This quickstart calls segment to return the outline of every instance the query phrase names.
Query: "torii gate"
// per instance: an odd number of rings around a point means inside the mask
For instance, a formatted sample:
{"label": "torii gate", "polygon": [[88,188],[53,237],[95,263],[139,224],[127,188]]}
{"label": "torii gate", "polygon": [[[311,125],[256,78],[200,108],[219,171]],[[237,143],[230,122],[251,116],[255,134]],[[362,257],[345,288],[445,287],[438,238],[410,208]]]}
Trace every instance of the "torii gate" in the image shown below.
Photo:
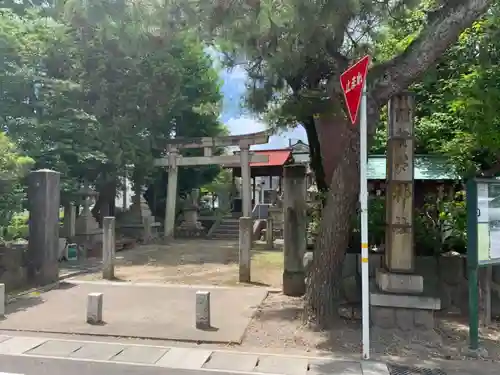
{"label": "torii gate", "polygon": [[[217,137],[183,138],[178,138],[167,141],[167,156],[163,158],[155,159],[154,165],[160,167],[166,167],[168,174],[168,181],[164,230],[164,234],[165,238],[173,238],[174,234],[177,190],[178,174],[178,167],[183,166],[212,165],[220,165],[240,163],[242,172],[242,202],[243,216],[250,217],[252,209],[251,204],[251,183],[250,162],[268,162],[269,157],[266,155],[261,155],[251,154],[249,151],[250,145],[265,144],[269,142],[269,135],[267,131],[249,134]],[[229,146],[239,146],[240,150],[240,155],[212,155],[212,152],[215,147],[227,147]],[[185,157],[179,154],[179,150],[184,149],[195,149],[198,148],[204,148],[204,156],[198,157]]]}

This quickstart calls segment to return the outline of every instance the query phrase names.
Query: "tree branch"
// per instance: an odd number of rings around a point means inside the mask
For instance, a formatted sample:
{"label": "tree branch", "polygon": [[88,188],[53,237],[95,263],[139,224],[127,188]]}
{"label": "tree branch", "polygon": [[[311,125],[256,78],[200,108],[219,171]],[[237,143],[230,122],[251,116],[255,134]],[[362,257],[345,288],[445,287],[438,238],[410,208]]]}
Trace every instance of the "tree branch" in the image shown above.
{"label": "tree branch", "polygon": [[420,34],[407,48],[404,52],[387,62],[375,67],[370,71],[369,84],[369,94],[378,106],[382,106],[394,95],[406,89],[411,83],[425,72],[445,51],[450,45],[456,41],[463,30],[471,26],[473,22],[487,11],[493,0],[449,0],[441,9],[428,15],[428,22]]}

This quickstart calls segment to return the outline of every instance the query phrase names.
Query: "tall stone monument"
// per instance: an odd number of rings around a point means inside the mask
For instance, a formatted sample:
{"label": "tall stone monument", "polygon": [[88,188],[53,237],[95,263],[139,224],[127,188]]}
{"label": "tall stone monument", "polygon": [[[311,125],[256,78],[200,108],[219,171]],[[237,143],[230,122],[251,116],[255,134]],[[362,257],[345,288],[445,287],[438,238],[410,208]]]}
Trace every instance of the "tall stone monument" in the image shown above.
{"label": "tall stone monument", "polygon": [[[413,115],[413,98],[409,95],[393,97],[389,104],[389,118],[387,147],[386,202],[386,251],[384,259],[385,268],[390,272],[402,274],[392,278],[390,273],[384,273],[383,279],[391,280],[395,278],[399,282],[404,281],[404,292],[409,288],[415,292],[423,292],[423,277],[411,274],[414,270],[413,219],[414,166],[413,159],[414,148]],[[389,289],[394,287],[388,284]]]}
{"label": "tall stone monument", "polygon": [[37,285],[44,285],[57,282],[59,278],[59,265],[58,261],[59,253],[59,223],[60,189],[60,173],[46,169],[31,172],[29,178],[28,197],[30,214],[29,219],[29,243],[28,247],[27,276],[30,282]]}
{"label": "tall stone monument", "polygon": [[390,100],[388,108],[389,114],[387,150],[386,213],[386,247],[383,264],[383,268],[376,270],[376,290],[371,292],[372,318],[373,323],[384,328],[398,328],[408,330],[416,328],[433,329],[433,311],[441,308],[439,299],[424,296],[424,281],[422,276],[415,274],[414,229],[413,225],[414,205],[414,135],[413,114],[414,106],[413,97],[406,93],[394,97]]}
{"label": "tall stone monument", "polygon": [[283,189],[284,193],[283,207],[284,217],[284,261],[283,284],[283,294],[290,296],[302,296],[305,292],[305,271],[303,260],[307,246],[307,218],[306,195],[306,169],[305,165],[297,164],[284,167]]}

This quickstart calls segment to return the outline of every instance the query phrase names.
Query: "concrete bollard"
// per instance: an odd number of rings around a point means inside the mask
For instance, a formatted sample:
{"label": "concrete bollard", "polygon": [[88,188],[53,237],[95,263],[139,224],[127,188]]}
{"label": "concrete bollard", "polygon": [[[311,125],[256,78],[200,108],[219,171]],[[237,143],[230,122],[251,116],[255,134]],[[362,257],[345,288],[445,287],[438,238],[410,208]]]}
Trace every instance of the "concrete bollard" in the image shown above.
{"label": "concrete bollard", "polygon": [[211,327],[210,314],[210,292],[204,291],[196,291],[196,322],[195,324],[197,329],[207,329]]}
{"label": "concrete bollard", "polygon": [[253,219],[250,217],[240,217],[239,222],[239,282],[248,283],[251,281],[251,249],[252,241]]}
{"label": "concrete bollard", "polygon": [[111,280],[114,279],[115,248],[115,217],[103,217],[103,241],[102,250],[103,264],[102,275],[103,279]]}
{"label": "concrete bollard", "polygon": [[5,296],[5,284],[0,284],[0,317],[3,317],[5,314],[6,294]]}
{"label": "concrete bollard", "polygon": [[87,301],[87,323],[92,324],[100,324],[104,321],[102,319],[103,299],[103,293],[89,293]]}

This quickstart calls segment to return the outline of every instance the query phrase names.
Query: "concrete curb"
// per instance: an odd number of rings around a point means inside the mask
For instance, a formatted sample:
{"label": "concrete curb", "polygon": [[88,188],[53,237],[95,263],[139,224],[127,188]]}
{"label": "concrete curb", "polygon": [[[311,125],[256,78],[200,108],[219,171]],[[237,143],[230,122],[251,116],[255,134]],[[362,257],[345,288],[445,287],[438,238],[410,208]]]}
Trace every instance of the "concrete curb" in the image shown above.
{"label": "concrete curb", "polygon": [[[114,345],[118,343],[67,339],[55,339],[43,337],[32,337],[24,336],[24,340],[18,336],[16,343],[16,336],[5,336],[7,340],[2,340],[0,346],[0,354],[24,357],[51,358],[66,360],[89,362],[123,364],[162,368],[175,368],[180,370],[185,369],[206,372],[212,372],[236,374],[251,374],[255,375],[264,374],[270,375],[277,374],[289,374],[289,366],[285,364],[291,361],[305,361],[298,366],[304,366],[302,375],[307,375],[311,369],[311,365],[319,364],[329,366],[333,364],[332,373],[336,374],[335,367],[339,366],[338,370],[342,373],[360,373],[370,375],[390,375],[385,363],[372,361],[353,360],[344,357],[326,356],[294,355],[223,350],[196,348],[188,348],[165,346],[119,343],[123,348],[115,348],[117,354],[111,355],[109,359],[91,359],[92,355],[75,358],[70,355],[74,352],[75,345],[81,347],[85,345]],[[159,358],[150,362],[114,360],[116,356],[133,347],[146,349],[160,349],[166,351]],[[35,353],[30,351],[39,349],[49,342],[69,343],[70,349],[67,354],[45,353],[41,352]],[[232,363],[235,354],[253,357],[250,361],[256,361],[252,369],[240,369]],[[214,355],[219,355],[219,365],[215,367],[205,366],[209,364]],[[259,368],[263,361],[272,363],[271,368]],[[169,353],[174,354],[175,361],[163,361]],[[310,375],[316,375],[317,371],[312,371]],[[220,355],[226,356],[222,362]],[[198,364],[192,364],[193,359]]]}
{"label": "concrete curb", "polygon": [[93,266],[86,269],[77,270],[68,272],[64,274],[59,277],[59,281],[64,280],[74,277],[89,273],[91,273],[99,271],[101,267],[99,266]]}
{"label": "concrete curb", "polygon": [[6,300],[6,304],[8,304],[22,298],[26,297],[31,294],[36,293],[45,292],[53,289],[58,287],[60,285],[60,281],[57,281],[57,282],[40,287],[33,288],[13,295],[12,294],[8,294]]}
{"label": "concrete curb", "polygon": [[[230,342],[226,341],[208,340],[198,340],[182,339],[170,340],[162,338],[155,337],[141,336],[136,336],[115,334],[99,333],[92,332],[90,333],[84,333],[85,336],[93,337],[97,337],[121,339],[133,339],[137,340],[160,341],[173,341],[181,343],[192,344],[203,344],[226,345],[241,345],[242,338],[238,341]],[[69,332],[65,331],[50,331],[27,329],[16,329],[2,328],[2,332],[21,332],[41,334],[69,335],[84,335],[80,333]]]}
{"label": "concrete curb", "polygon": [[185,284],[163,283],[152,283],[136,282],[124,281],[88,280],[68,280],[65,282],[72,284],[78,285],[79,284],[102,285],[120,286],[123,287],[129,286],[148,287],[171,288],[203,289],[220,289],[227,290],[247,288],[250,289],[263,289],[270,293],[280,293],[281,289],[277,288],[256,286],[248,285],[250,286],[220,286],[216,285],[196,284]]}
{"label": "concrete curb", "polygon": [[19,299],[27,296],[30,294],[35,293],[46,292],[55,288],[59,287],[60,282],[71,278],[77,276],[84,274],[98,271],[100,267],[98,266],[94,266],[86,269],[75,270],[74,272],[68,272],[64,274],[59,276],[59,281],[46,285],[29,289],[29,290],[14,294],[7,294],[6,299],[7,304],[15,301]]}

